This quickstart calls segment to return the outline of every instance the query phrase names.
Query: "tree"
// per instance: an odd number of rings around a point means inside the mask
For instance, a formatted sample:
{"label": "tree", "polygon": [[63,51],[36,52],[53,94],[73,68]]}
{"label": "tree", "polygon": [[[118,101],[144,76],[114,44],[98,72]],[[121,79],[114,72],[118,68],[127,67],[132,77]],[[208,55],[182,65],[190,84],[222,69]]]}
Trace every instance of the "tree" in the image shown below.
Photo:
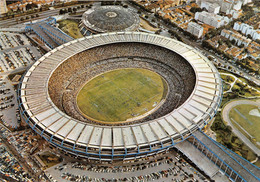
{"label": "tree", "polygon": [[60,15],[64,14],[64,10],[62,9],[60,9],[59,12]]}
{"label": "tree", "polygon": [[247,36],[247,38],[252,39],[252,37],[249,33]]}
{"label": "tree", "polygon": [[33,9],[33,8],[37,8],[37,5],[33,3],[31,4],[27,4],[26,6],[26,10]]}
{"label": "tree", "polygon": [[218,40],[219,45],[222,45],[223,43],[223,41],[222,40]]}
{"label": "tree", "polygon": [[189,10],[193,13],[200,12],[204,11],[202,9],[198,7],[199,8],[195,7],[193,7]]}

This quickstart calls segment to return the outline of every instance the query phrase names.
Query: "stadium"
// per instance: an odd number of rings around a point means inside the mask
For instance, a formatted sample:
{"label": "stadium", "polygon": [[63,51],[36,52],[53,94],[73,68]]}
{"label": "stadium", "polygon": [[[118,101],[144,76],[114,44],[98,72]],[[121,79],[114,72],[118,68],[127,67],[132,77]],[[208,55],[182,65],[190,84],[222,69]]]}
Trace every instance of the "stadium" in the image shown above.
{"label": "stadium", "polygon": [[138,29],[139,27],[140,19],[138,15],[131,10],[120,6],[101,6],[99,7],[92,8],[86,11],[82,16],[82,18],[79,27],[84,36],[85,35],[86,35],[94,33],[117,32],[122,31],[134,31]]}
{"label": "stadium", "polygon": [[24,120],[34,130],[53,145],[69,154],[76,156],[104,161],[129,160],[157,154],[165,151],[192,135],[193,132],[204,127],[214,116],[221,102],[222,90],[221,79],[215,67],[201,54],[191,47],[173,39],[157,35],[138,32],[118,32],[94,35],[71,41],[54,49],[35,62],[24,76],[18,90],[19,107]]}

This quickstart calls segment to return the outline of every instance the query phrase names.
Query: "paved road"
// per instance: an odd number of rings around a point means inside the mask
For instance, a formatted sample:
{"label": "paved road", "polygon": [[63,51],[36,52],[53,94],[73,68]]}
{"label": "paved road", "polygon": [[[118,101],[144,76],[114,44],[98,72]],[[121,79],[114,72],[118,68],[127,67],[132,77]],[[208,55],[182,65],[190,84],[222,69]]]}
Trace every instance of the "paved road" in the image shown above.
{"label": "paved road", "polygon": [[[55,16],[59,14],[59,10],[62,9],[70,7],[76,7],[82,4],[78,4],[76,5],[70,6],[58,8],[57,9],[49,10],[41,12],[37,12],[29,15],[26,15],[18,17],[5,20],[1,20],[0,22],[0,26],[1,28],[5,27],[9,27],[13,25],[17,25],[19,23],[24,23],[29,22],[32,20],[30,19],[22,21],[24,22],[19,21],[17,24],[16,19],[16,18],[21,19],[19,18],[24,17],[24,20],[26,16],[29,16],[38,14],[40,16],[38,17],[33,19],[33,21],[39,19],[47,18],[47,17],[51,16]],[[81,9],[79,10],[84,10],[82,9]],[[86,4],[85,2],[84,5]]]}
{"label": "paved road", "polygon": [[222,112],[223,120],[227,122],[232,128],[232,130],[247,146],[255,153],[259,156],[260,156],[260,149],[258,148],[245,136],[233,125],[229,117],[229,113],[233,107],[237,106],[238,105],[245,104],[249,104],[256,105],[260,107],[260,99],[255,102],[256,101],[246,100],[237,100],[229,102],[222,110]]}
{"label": "paved road", "polygon": [[[34,20],[46,18],[50,16],[53,16],[58,15],[59,11],[59,9],[54,9],[56,10],[48,10],[43,12],[33,13],[35,14],[39,14],[39,17],[37,18],[32,19]],[[10,18],[12,19],[2,20],[0,22],[0,27],[9,27],[13,25],[17,25],[16,18]],[[19,23],[24,23],[29,22],[32,20],[30,19],[24,21],[23,22],[19,21]],[[34,14],[29,14],[31,15],[28,15],[17,17],[18,18],[24,17],[33,15]]]}

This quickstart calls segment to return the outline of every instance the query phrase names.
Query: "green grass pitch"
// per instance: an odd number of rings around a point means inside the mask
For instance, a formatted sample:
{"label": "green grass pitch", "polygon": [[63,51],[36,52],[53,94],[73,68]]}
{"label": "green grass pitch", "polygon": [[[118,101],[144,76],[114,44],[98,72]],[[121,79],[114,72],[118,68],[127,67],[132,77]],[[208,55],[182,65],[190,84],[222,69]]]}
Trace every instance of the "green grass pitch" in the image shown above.
{"label": "green grass pitch", "polygon": [[130,118],[136,117],[141,115],[153,109],[165,96],[167,92],[167,85],[162,77],[156,73],[146,69],[128,68],[126,69],[120,69],[108,72],[98,76],[87,82],[79,92],[77,96],[77,104],[79,109],[85,116],[98,121],[114,122],[119,121],[124,121]]}
{"label": "green grass pitch", "polygon": [[[250,139],[250,138],[246,133],[246,132],[250,134],[251,136],[255,138],[254,141],[256,142],[260,142],[260,117],[254,116],[255,115],[250,115],[249,112],[253,110],[257,110],[259,108],[255,105],[241,104],[243,105],[234,106],[236,107],[232,108],[229,114],[229,116],[232,122],[236,127],[238,129]],[[237,124],[238,123],[245,131],[242,130]]]}

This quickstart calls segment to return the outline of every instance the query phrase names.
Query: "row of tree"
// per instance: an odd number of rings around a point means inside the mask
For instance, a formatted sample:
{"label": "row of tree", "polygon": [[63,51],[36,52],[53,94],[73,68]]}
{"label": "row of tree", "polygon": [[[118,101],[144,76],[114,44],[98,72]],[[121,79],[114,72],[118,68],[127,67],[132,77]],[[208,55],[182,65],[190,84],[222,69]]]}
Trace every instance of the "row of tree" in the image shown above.
{"label": "row of tree", "polygon": [[90,5],[80,5],[76,7],[71,8],[73,7],[71,7],[62,9],[61,8],[59,12],[60,16],[61,14],[70,13],[76,13],[77,11],[77,10],[85,8],[84,7],[89,9],[90,8],[92,7],[92,4],[88,4]]}
{"label": "row of tree", "polygon": [[22,18],[18,19],[17,17],[16,22],[19,22],[19,20],[21,21],[27,20],[31,18],[32,19],[40,16],[38,15],[40,14],[36,14],[36,15],[27,16],[25,17],[20,17]]}

